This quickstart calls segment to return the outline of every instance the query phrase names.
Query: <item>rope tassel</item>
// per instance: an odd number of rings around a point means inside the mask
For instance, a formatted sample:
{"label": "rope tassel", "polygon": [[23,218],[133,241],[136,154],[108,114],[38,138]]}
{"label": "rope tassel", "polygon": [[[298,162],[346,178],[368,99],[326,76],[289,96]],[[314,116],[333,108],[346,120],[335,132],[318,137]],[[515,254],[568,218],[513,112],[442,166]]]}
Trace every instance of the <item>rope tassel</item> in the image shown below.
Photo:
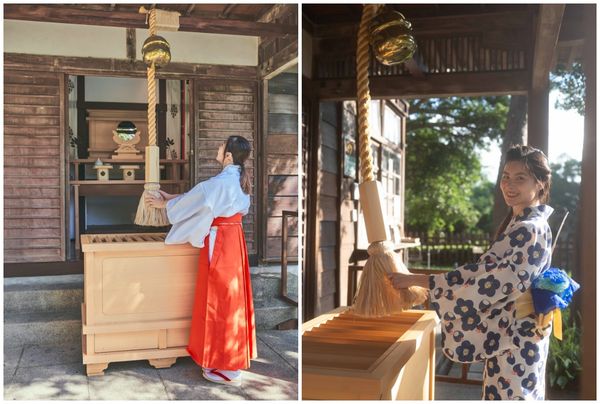
{"label": "rope tassel", "polygon": [[365,264],[353,306],[354,314],[371,317],[377,317],[390,315],[424,302],[428,296],[428,290],[420,287],[413,287],[401,290],[395,290],[386,276],[393,272],[410,273],[399,257],[393,250],[391,243],[387,241],[389,237],[389,232],[382,206],[382,197],[381,186],[374,178],[369,129],[369,114],[370,100],[368,69],[369,65],[369,45],[368,32],[369,24],[377,12],[378,5],[368,4],[364,6],[358,35],[357,50],[357,81],[358,103],[359,149],[362,182],[359,187],[361,204],[363,211],[367,235],[370,245],[368,249],[369,257]]}
{"label": "rope tassel", "polygon": [[[140,199],[134,222],[136,225],[160,227],[169,225],[166,209],[157,209],[146,205],[145,200],[146,196],[151,196],[155,198],[161,198],[159,191],[160,185],[159,147],[155,144],[157,143],[156,124],[156,86],[155,75],[156,67],[153,62],[147,69],[148,105],[147,115],[148,117],[148,132],[149,140],[148,145],[145,149],[145,178],[144,191]],[[151,36],[156,34],[156,17],[154,9],[149,12],[149,30]]]}

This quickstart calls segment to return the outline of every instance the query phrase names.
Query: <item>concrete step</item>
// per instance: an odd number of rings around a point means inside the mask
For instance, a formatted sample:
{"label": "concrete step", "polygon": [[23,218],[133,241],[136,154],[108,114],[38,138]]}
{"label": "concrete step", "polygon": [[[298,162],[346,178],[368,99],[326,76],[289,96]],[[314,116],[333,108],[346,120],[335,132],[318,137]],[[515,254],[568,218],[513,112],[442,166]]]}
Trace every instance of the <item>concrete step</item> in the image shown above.
{"label": "concrete step", "polygon": [[[42,312],[78,311],[83,300],[83,275],[62,275],[58,276],[4,278],[4,313],[19,313]],[[251,267],[251,280],[253,292],[253,297],[255,301],[278,298],[280,291],[280,267],[269,266],[271,267]],[[288,277],[288,295],[298,301],[298,284],[297,275],[290,270]]]}
{"label": "concrete step", "polygon": [[[5,320],[4,339],[6,347],[27,344],[39,344],[80,343],[81,327],[80,305],[83,300],[83,275],[63,275],[59,276],[4,278],[4,316]],[[296,307],[278,298],[280,274],[274,268],[253,268],[251,275],[254,295],[256,324],[257,329],[273,329],[283,321],[298,317]],[[288,289],[297,293],[297,276],[293,273],[289,275]]]}
{"label": "concrete step", "polygon": [[61,275],[59,276],[25,277],[9,278],[4,278],[4,313],[21,312],[19,313],[40,312],[78,311],[83,300],[83,275]]}
{"label": "concrete step", "polygon": [[21,313],[9,312],[4,314],[4,347],[19,346],[26,344],[81,344],[81,330],[82,328],[80,311],[67,310],[69,311],[51,312],[25,312]]}
{"label": "concrete step", "polygon": [[[65,344],[72,343],[77,344],[81,343],[81,316],[80,311],[67,310],[56,312],[49,311],[43,312],[6,312],[4,318],[4,343],[6,347],[19,346],[26,344]],[[297,308],[279,299],[274,298],[255,302],[255,314],[256,328],[260,330],[275,329],[279,323],[294,318],[298,318]]]}
{"label": "concrete step", "polygon": [[270,298],[265,300],[255,300],[254,305],[256,328],[260,330],[264,330],[275,329],[277,325],[287,320],[298,318],[298,310],[296,306],[277,298]]}
{"label": "concrete step", "polygon": [[[251,274],[252,290],[254,300],[263,300],[280,297],[281,279],[281,273],[265,272],[263,273],[255,273]],[[298,302],[298,280],[297,276],[293,274],[289,274],[288,277],[287,288],[288,296]]]}

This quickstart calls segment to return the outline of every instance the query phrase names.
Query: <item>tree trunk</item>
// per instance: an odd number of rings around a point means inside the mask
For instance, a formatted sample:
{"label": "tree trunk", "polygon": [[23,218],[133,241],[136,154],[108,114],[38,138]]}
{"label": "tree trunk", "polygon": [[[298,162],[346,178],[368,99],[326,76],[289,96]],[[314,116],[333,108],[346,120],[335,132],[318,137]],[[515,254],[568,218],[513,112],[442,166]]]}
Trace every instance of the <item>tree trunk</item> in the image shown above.
{"label": "tree trunk", "polygon": [[511,145],[522,144],[526,144],[527,122],[527,96],[521,95],[513,95],[511,97],[508,115],[505,134],[503,138],[501,147],[502,153],[501,161],[498,172],[495,190],[493,217],[493,228],[496,229],[507,214],[507,206],[504,201],[500,187],[500,183],[502,175],[506,153]]}

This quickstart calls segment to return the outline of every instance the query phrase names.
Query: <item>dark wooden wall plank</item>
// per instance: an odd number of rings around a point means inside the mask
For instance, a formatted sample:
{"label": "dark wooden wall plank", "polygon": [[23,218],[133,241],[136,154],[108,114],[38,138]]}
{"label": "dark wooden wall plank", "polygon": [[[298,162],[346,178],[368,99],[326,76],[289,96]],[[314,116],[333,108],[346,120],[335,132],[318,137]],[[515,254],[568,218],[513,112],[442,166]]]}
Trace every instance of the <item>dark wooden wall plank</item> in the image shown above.
{"label": "dark wooden wall plank", "polygon": [[283,134],[298,133],[298,114],[269,113],[269,126],[268,128],[269,134]]}
{"label": "dark wooden wall plank", "polygon": [[[267,225],[267,237],[280,237],[282,233],[282,225],[283,225],[281,217],[273,217],[269,219]],[[298,218],[288,218],[288,236],[298,236]]]}
{"label": "dark wooden wall plank", "polygon": [[[281,237],[267,237],[267,244],[268,250],[272,252],[275,257],[281,257]],[[295,261],[294,258],[298,256],[298,237],[290,237],[288,243],[287,252],[289,257],[289,261]]]}
{"label": "dark wooden wall plank", "polygon": [[268,199],[267,210],[268,215],[272,217],[282,217],[282,210],[292,211],[297,210],[297,196],[291,197],[271,197]]}
{"label": "dark wooden wall plank", "polygon": [[315,237],[317,238],[316,247],[317,258],[315,264],[316,283],[315,288],[316,297],[315,316],[330,311],[337,306],[337,297],[339,293],[337,284],[339,239],[339,223],[338,216],[339,204],[338,167],[339,163],[337,134],[339,125],[337,107],[335,102],[321,102],[319,106],[319,131],[318,136],[319,150],[316,156],[310,156],[318,159],[317,182],[317,201],[316,206],[317,224]]}
{"label": "dark wooden wall plank", "polygon": [[278,196],[292,196],[297,197],[298,193],[298,175],[275,175],[273,176],[269,176],[268,183],[268,189],[269,195]]}
{"label": "dark wooden wall plank", "polygon": [[[196,119],[197,135],[195,141],[195,155],[196,181],[200,182],[218,174],[221,170],[220,164],[215,160],[219,146],[231,135],[245,136],[256,149],[256,132],[258,101],[257,96],[257,83],[252,76],[245,81],[231,80],[195,79],[195,95],[197,108]],[[243,222],[248,249],[248,253],[252,255],[257,253],[256,242],[258,228],[255,224],[256,210],[256,191],[253,190],[250,209]],[[254,183],[256,159],[254,151],[246,163],[246,169]]]}
{"label": "dark wooden wall plank", "polygon": [[60,73],[38,72],[23,70],[5,69],[4,74],[4,213],[4,255],[6,263],[40,262],[47,261],[65,261],[65,242],[63,234],[65,230],[64,206],[64,178],[62,174],[64,167],[62,147],[63,143],[61,127],[63,90]]}
{"label": "dark wooden wall plank", "polygon": [[272,155],[267,157],[266,170],[267,174],[272,175],[296,175],[298,172],[298,167],[297,156],[292,155],[286,156],[278,156]]}
{"label": "dark wooden wall plank", "polygon": [[9,116],[13,115],[26,115],[45,116],[56,117],[59,113],[59,107],[45,106],[23,105],[5,105],[5,114]]}
{"label": "dark wooden wall plank", "polygon": [[[298,211],[298,104],[297,95],[298,77],[297,73],[281,73],[268,81],[268,91],[266,103],[267,109],[267,130],[263,131],[266,159],[263,159],[264,191],[265,195],[264,200],[267,206],[266,213],[263,217],[264,225],[269,236],[265,244],[265,255],[267,260],[279,261],[281,257],[281,210]],[[297,230],[293,230],[295,234],[289,233],[288,250],[288,260],[296,262],[298,253],[297,246]],[[276,229],[271,229],[270,225],[279,222]],[[291,227],[294,219],[288,219]],[[290,254],[291,245],[296,246]]]}
{"label": "dark wooden wall plank", "polygon": [[266,146],[270,154],[274,155],[285,154],[294,154],[293,151],[297,149],[298,145],[298,137],[296,133],[291,135],[285,135],[269,136],[267,137]]}

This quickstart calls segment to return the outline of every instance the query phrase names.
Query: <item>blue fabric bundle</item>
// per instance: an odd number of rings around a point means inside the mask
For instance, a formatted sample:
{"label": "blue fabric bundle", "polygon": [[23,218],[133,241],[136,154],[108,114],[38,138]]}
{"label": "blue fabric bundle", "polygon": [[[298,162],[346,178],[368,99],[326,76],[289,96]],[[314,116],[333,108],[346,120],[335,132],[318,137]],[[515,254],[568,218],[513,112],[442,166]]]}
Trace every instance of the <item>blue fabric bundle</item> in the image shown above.
{"label": "blue fabric bundle", "polygon": [[533,280],[531,291],[536,314],[546,314],[557,308],[562,309],[566,308],[571,301],[574,293],[580,288],[580,285],[572,279],[561,269],[552,267],[545,271],[537,278]]}

